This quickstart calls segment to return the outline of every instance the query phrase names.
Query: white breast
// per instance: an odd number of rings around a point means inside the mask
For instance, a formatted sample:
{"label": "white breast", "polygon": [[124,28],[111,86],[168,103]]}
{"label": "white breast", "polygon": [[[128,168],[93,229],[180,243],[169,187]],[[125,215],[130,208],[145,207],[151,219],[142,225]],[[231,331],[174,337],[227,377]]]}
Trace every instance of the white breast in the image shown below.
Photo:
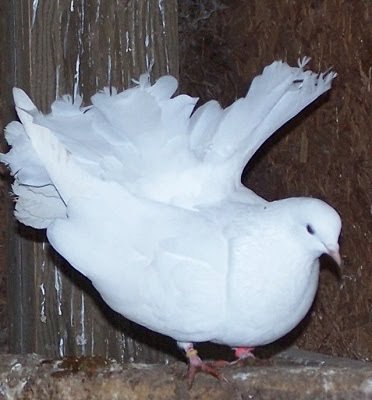
{"label": "white breast", "polygon": [[[319,270],[319,260],[309,256],[307,260],[294,246],[289,246],[284,253],[282,248],[278,251],[282,244],[278,242],[273,248],[265,251],[241,251],[241,255],[246,257],[245,262],[231,262],[233,267],[230,273],[230,285],[227,289],[226,321],[221,335],[216,341],[233,347],[246,346],[258,346],[273,342],[293,329],[304,317],[311,306],[314,299],[318,284]],[[249,254],[255,254],[255,260],[249,260]],[[273,254],[278,254],[274,263]],[[238,270],[234,271],[234,266],[238,266]]]}

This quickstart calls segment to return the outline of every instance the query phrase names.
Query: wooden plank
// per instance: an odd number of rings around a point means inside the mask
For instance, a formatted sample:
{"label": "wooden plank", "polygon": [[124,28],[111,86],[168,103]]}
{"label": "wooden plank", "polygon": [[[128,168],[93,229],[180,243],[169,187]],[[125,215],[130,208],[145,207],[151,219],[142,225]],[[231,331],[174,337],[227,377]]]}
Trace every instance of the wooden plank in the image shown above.
{"label": "wooden plank", "polygon": [[[9,71],[10,81],[26,90],[40,109],[47,112],[53,99],[65,93],[81,94],[86,103],[94,92],[106,86],[115,86],[121,89],[129,85],[132,78],[138,78],[139,74],[152,68],[152,79],[169,72],[176,76],[178,72],[177,37],[177,13],[176,0],[167,1],[143,0],[132,1],[68,0],[50,1],[14,0],[4,9],[11,42],[12,56]],[[55,357],[67,355],[98,355],[114,357],[121,361],[163,361],[169,358],[163,351],[173,352],[173,342],[124,320],[106,306],[87,280],[69,266],[51,250],[43,235],[26,228],[20,227],[20,233],[14,233],[11,239],[9,266],[11,305],[10,338],[10,350],[17,353],[34,352],[47,357]]]}
{"label": "wooden plank", "polygon": [[[24,319],[28,312],[33,306],[33,299],[32,286],[23,284],[32,280],[31,268],[23,270],[25,265],[22,261],[27,255],[27,249],[28,235],[19,233],[25,229],[18,225],[11,216],[12,201],[8,201],[8,217],[6,222],[8,234],[6,242],[8,291],[10,300],[8,302],[9,323],[8,328],[9,348],[16,352],[25,352],[29,349],[33,339],[32,331],[26,332],[24,328],[28,326]],[[25,42],[25,30],[22,22],[15,26],[14,21],[23,21],[28,14],[25,2],[21,1],[17,3],[13,0],[6,3],[2,2],[0,11],[2,16],[1,21],[1,50],[4,55],[1,59],[1,76],[6,78],[1,80],[1,118],[2,128],[9,122],[15,118],[15,112],[11,92],[12,86],[21,81],[25,82],[25,90],[29,90],[28,79],[22,79],[22,71],[28,71],[29,59],[23,56],[24,51],[23,46]]]}
{"label": "wooden plank", "polygon": [[112,400],[142,399],[165,400],[219,400],[223,399],[310,400],[372,399],[370,382],[372,373],[372,363],[321,355],[317,353],[291,351],[272,358],[270,365],[263,360],[256,360],[254,365],[236,365],[223,368],[223,373],[230,384],[221,384],[214,378],[205,374],[197,374],[191,391],[185,378],[186,364],[178,362],[168,366],[164,365],[145,366],[141,364],[123,366],[115,362],[95,358],[69,359],[45,362],[35,355],[20,356],[6,355],[0,359],[0,387],[4,398],[30,400],[48,400],[52,399],[67,400]]}

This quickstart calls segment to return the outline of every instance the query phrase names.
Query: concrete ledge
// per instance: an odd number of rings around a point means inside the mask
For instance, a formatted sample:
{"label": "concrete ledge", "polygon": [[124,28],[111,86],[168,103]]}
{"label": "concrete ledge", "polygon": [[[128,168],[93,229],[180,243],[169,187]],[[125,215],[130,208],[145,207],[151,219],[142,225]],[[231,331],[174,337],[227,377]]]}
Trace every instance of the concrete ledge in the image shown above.
{"label": "concrete ledge", "polygon": [[306,399],[372,399],[372,363],[367,363],[324,356],[311,353],[291,350],[273,358],[271,366],[257,361],[256,365],[225,368],[223,372],[231,383],[222,384],[213,378],[202,374],[198,374],[190,391],[185,380],[186,365],[180,362],[169,365],[154,365],[136,364],[122,365],[113,361],[97,358],[68,358],[61,360],[44,360],[35,355],[20,356],[10,355],[2,355],[0,359],[0,400],[27,399],[47,400],[56,399],[92,400],[167,399],[206,399],[210,400],[253,399],[297,400]]}

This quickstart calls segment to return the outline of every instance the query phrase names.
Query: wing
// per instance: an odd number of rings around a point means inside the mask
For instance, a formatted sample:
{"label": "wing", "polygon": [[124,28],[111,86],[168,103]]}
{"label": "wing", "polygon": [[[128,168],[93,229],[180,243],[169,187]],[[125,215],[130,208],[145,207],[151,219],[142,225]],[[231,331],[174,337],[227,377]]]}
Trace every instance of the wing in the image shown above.
{"label": "wing", "polygon": [[[240,180],[243,168],[264,141],[281,126],[330,88],[334,73],[317,74],[303,69],[308,60],[304,59],[296,68],[280,61],[274,62],[255,78],[247,95],[224,110],[216,101],[208,102],[192,114],[197,99],[184,95],[172,97],[177,87],[177,79],[164,75],[152,86],[147,74],[142,75],[137,85],[120,93],[107,89],[92,96],[92,106],[81,107],[82,98],[66,96],[52,104],[52,112],[48,115],[41,114],[23,91],[14,89],[14,98],[22,124],[14,122],[8,126],[6,138],[12,149],[7,155],[0,155],[0,161],[8,164],[17,184],[19,204],[16,218],[27,224],[37,227],[47,227],[54,218],[61,215],[61,211],[65,205],[58,191],[53,192],[55,183],[48,173],[42,160],[29,139],[27,130],[38,130],[44,137],[49,131],[61,143],[79,167],[93,177],[116,182],[136,195],[185,208],[194,209],[202,204],[211,204],[220,202],[227,198],[238,197],[249,203],[261,203],[263,199],[242,187]],[[33,188],[21,190],[20,186],[28,186]]]}
{"label": "wing", "polygon": [[69,263],[88,277],[110,307],[130,319],[158,332],[168,335],[178,340],[210,340],[214,338],[224,316],[228,261],[228,243],[219,226],[198,212],[185,210],[129,195],[119,185],[107,184],[100,193],[92,198],[72,198],[67,207],[67,218],[56,220],[47,229],[48,238],[54,248],[67,259]]}
{"label": "wing", "polygon": [[191,146],[205,162],[222,163],[232,171],[234,181],[239,187],[242,170],[257,150],[275,131],[300,112],[322,94],[330,89],[332,81],[337,74],[329,71],[325,73],[316,73],[304,69],[310,59],[306,57],[298,61],[299,67],[292,67],[281,61],[276,61],[265,68],[262,74],[253,79],[251,86],[246,96],[236,101],[223,111],[216,102],[212,101],[207,103],[193,114],[191,118]]}
{"label": "wing", "polygon": [[47,228],[47,236],[53,247],[74,267],[90,279],[106,301],[112,308],[131,319],[156,331],[170,335],[179,340],[185,340],[188,335],[207,340],[222,318],[228,261],[227,242],[219,225],[211,218],[204,216],[202,212],[191,211],[135,196],[116,182],[106,181],[93,176],[82,168],[48,128],[40,128],[32,122],[29,114],[19,111],[20,117],[33,147],[66,207],[66,216],[54,220]]}

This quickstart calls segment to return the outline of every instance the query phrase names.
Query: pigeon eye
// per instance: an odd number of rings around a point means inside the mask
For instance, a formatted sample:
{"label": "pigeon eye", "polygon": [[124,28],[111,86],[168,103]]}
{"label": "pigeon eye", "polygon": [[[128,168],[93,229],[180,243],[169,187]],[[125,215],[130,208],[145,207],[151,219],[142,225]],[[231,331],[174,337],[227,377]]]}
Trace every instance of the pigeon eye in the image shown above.
{"label": "pigeon eye", "polygon": [[306,227],[309,234],[313,235],[315,232],[315,231],[311,225],[309,223]]}

